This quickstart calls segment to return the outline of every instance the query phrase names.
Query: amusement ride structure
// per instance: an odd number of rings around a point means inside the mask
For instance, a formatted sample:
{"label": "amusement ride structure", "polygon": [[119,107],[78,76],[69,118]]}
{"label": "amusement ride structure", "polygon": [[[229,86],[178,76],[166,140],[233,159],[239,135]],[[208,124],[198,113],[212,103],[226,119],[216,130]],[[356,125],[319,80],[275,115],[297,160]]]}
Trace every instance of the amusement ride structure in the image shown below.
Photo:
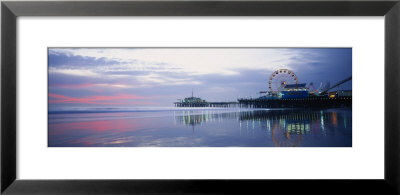
{"label": "amusement ride structure", "polygon": [[298,79],[295,73],[292,71],[288,69],[281,69],[272,73],[272,74],[269,79],[268,86],[270,92],[275,93],[275,94],[283,90],[283,89],[286,85],[299,84]]}

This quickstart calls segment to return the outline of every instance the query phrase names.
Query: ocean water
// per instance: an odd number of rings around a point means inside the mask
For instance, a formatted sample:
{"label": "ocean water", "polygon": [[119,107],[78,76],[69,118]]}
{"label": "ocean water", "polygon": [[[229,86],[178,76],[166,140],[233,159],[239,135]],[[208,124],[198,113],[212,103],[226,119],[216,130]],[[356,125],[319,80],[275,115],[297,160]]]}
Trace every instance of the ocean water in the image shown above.
{"label": "ocean water", "polygon": [[116,109],[82,110],[49,112],[48,120],[48,147],[55,147],[352,147],[352,112],[351,108],[328,109],[324,110],[312,109],[308,110],[300,109],[249,109],[229,108],[225,109],[211,108],[168,108],[158,109],[145,108],[141,109],[121,110]]}

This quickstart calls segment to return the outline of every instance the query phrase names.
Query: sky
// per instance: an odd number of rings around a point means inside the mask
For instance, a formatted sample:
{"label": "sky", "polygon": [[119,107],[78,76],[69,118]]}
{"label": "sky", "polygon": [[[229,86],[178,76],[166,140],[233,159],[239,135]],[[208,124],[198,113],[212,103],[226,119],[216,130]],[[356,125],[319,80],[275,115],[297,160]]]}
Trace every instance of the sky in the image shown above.
{"label": "sky", "polygon": [[[234,101],[239,98],[258,97],[260,91],[268,91],[268,81],[272,73],[279,69],[289,69],[297,75],[299,83],[314,84],[316,89],[323,83],[330,82],[331,86],[336,83],[352,75],[352,48],[347,48],[48,48],[49,110],[80,108],[124,108],[147,107],[172,107],[177,100],[191,95],[193,89],[194,96],[210,101]],[[340,86],[340,90],[352,90],[352,85],[351,81]]]}

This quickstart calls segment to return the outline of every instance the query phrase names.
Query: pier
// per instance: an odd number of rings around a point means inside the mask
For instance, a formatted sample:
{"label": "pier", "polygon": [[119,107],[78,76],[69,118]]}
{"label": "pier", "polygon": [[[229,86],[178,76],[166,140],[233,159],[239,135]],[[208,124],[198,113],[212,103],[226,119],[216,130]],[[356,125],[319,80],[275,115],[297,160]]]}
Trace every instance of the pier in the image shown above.
{"label": "pier", "polygon": [[350,107],[351,109],[352,103],[352,97],[340,97],[330,98],[325,96],[321,97],[315,96],[317,97],[313,97],[294,99],[239,99],[239,107],[254,108],[331,108]]}
{"label": "pier", "polygon": [[[246,98],[238,99],[237,102],[233,101],[227,102],[209,102],[198,97],[194,97],[192,92],[192,96],[182,99],[178,99],[178,102],[174,102],[175,107],[221,107],[228,108],[232,107],[249,108],[339,108],[343,107],[350,108],[352,107],[352,90],[338,90],[341,85],[352,80],[352,75],[338,82],[332,86],[328,82],[324,85],[317,90],[314,86],[312,82],[307,87],[305,83],[298,83],[298,79],[293,71],[286,69],[281,69],[274,72],[271,76],[268,83],[269,85],[269,91],[260,91],[260,94],[266,94],[256,98]],[[335,88],[338,88],[336,91],[329,91]]]}
{"label": "pier", "polygon": [[188,103],[176,102],[174,103],[175,107],[216,107],[229,108],[233,107],[248,108],[329,108],[352,107],[352,96],[330,98],[326,96],[320,97],[316,96],[316,97],[301,98],[291,99],[238,99],[238,102],[206,102]]}

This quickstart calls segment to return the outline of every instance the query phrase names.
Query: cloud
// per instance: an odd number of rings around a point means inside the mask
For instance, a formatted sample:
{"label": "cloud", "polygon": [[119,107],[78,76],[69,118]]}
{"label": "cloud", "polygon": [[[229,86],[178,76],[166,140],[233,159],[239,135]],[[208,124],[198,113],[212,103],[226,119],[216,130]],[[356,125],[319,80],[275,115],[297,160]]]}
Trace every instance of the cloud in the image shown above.
{"label": "cloud", "polygon": [[[108,65],[104,62],[115,62],[112,66],[102,67],[97,67],[104,71],[151,71],[155,72],[172,71],[179,71],[195,75],[208,74],[213,73],[223,75],[230,75],[239,74],[236,69],[246,68],[250,69],[275,70],[281,68],[289,68],[294,63],[299,63],[299,59],[301,59],[300,63],[308,63],[315,58],[311,52],[298,50],[279,48],[185,48],[144,48],[140,49],[110,48],[98,48],[64,49],[58,48],[50,49],[50,56],[54,53],[59,55],[83,58],[92,60],[89,64],[98,63]],[[82,63],[78,63],[77,67]]]}
{"label": "cloud", "polygon": [[[104,88],[145,88],[155,86],[200,85],[204,82],[196,79],[202,76],[212,75],[227,76],[240,76],[242,70],[254,70],[262,72],[270,72],[279,68],[287,68],[296,63],[310,63],[314,54],[308,51],[277,48],[184,48],[144,48],[140,49],[118,48],[49,48],[49,70],[51,85],[62,84],[56,82],[61,80],[50,75],[64,75],[91,79],[90,82],[101,80]],[[125,84],[111,84],[116,82]],[[103,83],[111,83],[108,85]]]}
{"label": "cloud", "polygon": [[[120,100],[130,100],[145,99],[145,97],[129,94],[122,94],[111,96],[89,96],[78,98],[61,95],[59,94],[50,93],[48,94],[49,98],[49,103],[61,103],[74,104],[78,103],[87,104],[108,104],[112,105],[119,104],[126,104],[129,102],[123,101]],[[136,103],[143,104],[147,104],[149,103],[143,102],[137,102]]]}
{"label": "cloud", "polygon": [[63,69],[50,67],[49,70],[49,74],[54,74],[56,73],[70,75],[74,76],[91,77],[101,77],[102,75],[92,70],[78,69]]}
{"label": "cloud", "polygon": [[139,82],[146,86],[153,85],[169,85],[167,86],[176,85],[198,85],[202,83],[198,81],[193,81],[192,79],[188,78],[175,78],[159,74],[152,73],[150,74],[140,76],[136,76],[135,79]]}
{"label": "cloud", "polygon": [[103,57],[98,58],[89,56],[75,55],[73,55],[67,52],[58,52],[58,50],[50,49],[49,50],[49,54],[48,58],[49,64],[54,67],[68,67],[89,66],[102,66],[120,64],[118,61],[110,59]]}

